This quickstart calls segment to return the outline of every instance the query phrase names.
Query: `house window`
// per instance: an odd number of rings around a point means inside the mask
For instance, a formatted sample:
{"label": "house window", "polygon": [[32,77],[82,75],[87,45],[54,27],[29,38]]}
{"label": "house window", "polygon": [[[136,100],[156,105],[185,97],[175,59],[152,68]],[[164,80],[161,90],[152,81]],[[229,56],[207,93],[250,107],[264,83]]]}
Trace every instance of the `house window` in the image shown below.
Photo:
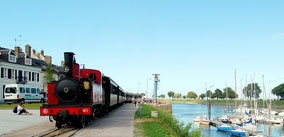
{"label": "house window", "polygon": [[15,78],[15,73],[16,75],[15,71],[17,70],[12,69],[8,69],[8,77],[9,79],[14,78]]}
{"label": "house window", "polygon": [[29,81],[31,81],[31,72],[27,72],[29,73]]}
{"label": "house window", "polygon": [[32,81],[35,81],[35,74],[36,73],[32,72]]}
{"label": "house window", "polygon": [[28,73],[27,71],[24,71],[24,79],[25,77],[27,81],[27,77]]}
{"label": "house window", "polygon": [[10,69],[8,69],[8,79],[11,79],[12,75],[12,70]]}
{"label": "house window", "polygon": [[7,76],[7,68],[1,68],[1,78],[6,78]]}
{"label": "house window", "polygon": [[27,58],[25,58],[25,64],[28,65],[32,65],[32,63],[31,59]]}
{"label": "house window", "polygon": [[15,62],[16,64],[16,56],[14,55],[9,55],[9,62]]}
{"label": "house window", "polygon": [[39,83],[39,73],[37,73],[37,80]]}
{"label": "house window", "polygon": [[4,68],[1,68],[1,78],[5,77],[4,76]]}
{"label": "house window", "polygon": [[17,70],[14,70],[15,74],[14,73],[14,78],[17,79]]}

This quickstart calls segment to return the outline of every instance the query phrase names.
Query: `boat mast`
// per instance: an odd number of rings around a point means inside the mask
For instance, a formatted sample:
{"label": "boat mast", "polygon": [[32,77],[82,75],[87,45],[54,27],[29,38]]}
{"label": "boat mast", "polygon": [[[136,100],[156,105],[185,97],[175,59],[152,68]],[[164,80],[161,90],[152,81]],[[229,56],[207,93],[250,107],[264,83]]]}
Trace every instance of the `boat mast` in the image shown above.
{"label": "boat mast", "polygon": [[238,96],[237,92],[237,88],[236,75],[236,68],[235,70],[235,74],[234,72],[235,78],[235,109],[237,109],[237,96]]}

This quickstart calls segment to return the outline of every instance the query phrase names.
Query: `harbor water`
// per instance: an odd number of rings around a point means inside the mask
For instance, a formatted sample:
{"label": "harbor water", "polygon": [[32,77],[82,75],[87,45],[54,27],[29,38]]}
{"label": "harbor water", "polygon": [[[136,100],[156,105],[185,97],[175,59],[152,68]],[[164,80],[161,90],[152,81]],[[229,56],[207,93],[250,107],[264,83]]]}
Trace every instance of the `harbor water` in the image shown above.
{"label": "harbor water", "polygon": [[[185,124],[192,123],[192,128],[196,129],[198,128],[202,128],[201,133],[207,137],[231,137],[231,133],[230,132],[226,132],[218,131],[216,127],[207,125],[200,125],[199,123],[195,123],[194,124],[193,119],[195,116],[206,115],[208,114],[207,107],[206,105],[196,104],[172,104],[172,113],[174,117]],[[284,136],[284,129],[283,124],[276,124],[272,125],[262,124],[258,124],[257,130],[262,130],[264,135],[269,135],[273,137],[277,137]],[[211,106],[211,119],[220,117],[224,114],[224,110],[227,108],[224,106]]]}

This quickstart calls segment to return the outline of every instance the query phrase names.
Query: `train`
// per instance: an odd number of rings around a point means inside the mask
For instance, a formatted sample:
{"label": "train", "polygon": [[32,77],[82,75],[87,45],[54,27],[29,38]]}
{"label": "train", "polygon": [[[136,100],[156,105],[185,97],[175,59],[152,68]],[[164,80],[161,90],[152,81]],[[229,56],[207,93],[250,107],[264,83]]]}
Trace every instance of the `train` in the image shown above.
{"label": "train", "polygon": [[48,97],[48,101],[40,107],[40,116],[49,116],[50,122],[56,121],[55,125],[58,129],[65,125],[73,125],[82,128],[93,121],[97,117],[99,117],[109,113],[110,111],[126,102],[131,103],[135,94],[125,92],[116,82],[109,77],[104,75],[101,71],[94,69],[80,68],[80,64],[76,63],[75,54],[72,52],[64,52],[64,62],[63,71],[58,81],[51,82],[47,84],[47,88],[48,92],[47,97]]}

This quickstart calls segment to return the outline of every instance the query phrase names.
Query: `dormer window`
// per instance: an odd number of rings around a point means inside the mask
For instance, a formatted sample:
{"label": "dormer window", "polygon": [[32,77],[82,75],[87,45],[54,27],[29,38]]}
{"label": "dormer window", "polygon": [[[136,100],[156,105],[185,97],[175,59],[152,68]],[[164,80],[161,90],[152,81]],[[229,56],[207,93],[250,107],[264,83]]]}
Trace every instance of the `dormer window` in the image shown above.
{"label": "dormer window", "polygon": [[9,55],[9,62],[13,62],[16,63],[16,56],[14,55]]}
{"label": "dormer window", "polygon": [[29,58],[25,58],[25,64],[28,65],[32,65],[32,60]]}

